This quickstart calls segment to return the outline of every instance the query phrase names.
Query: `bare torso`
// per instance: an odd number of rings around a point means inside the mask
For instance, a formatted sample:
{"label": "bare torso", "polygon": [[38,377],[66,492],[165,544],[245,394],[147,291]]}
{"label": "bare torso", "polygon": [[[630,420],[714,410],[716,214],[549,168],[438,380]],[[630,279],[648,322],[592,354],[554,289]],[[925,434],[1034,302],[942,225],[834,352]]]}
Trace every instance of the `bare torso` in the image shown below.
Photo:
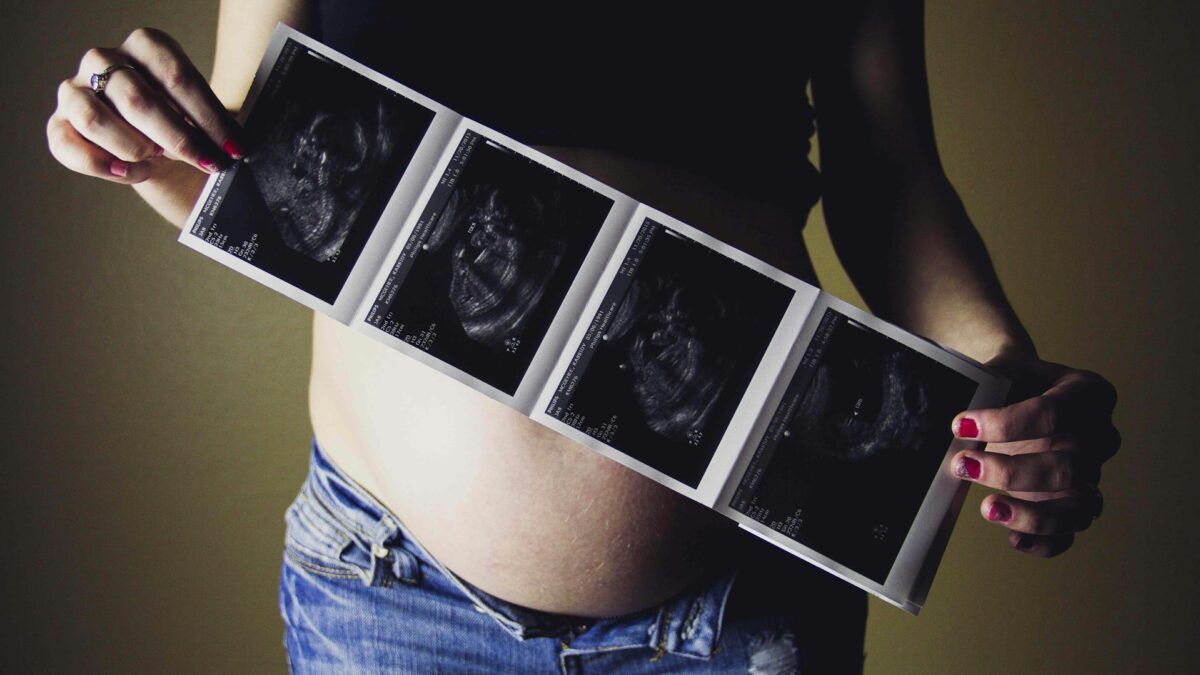
{"label": "bare torso", "polygon": [[[314,358],[310,389],[311,417],[317,441],[333,461],[395,513],[429,552],[466,580],[505,600],[545,611],[588,616],[614,615],[649,607],[679,591],[699,574],[707,557],[705,544],[732,522],[455,381],[317,314],[314,320]],[[796,276],[816,283],[797,220],[781,207],[740,199],[691,174],[601,151],[581,148],[537,147],[541,151]]]}

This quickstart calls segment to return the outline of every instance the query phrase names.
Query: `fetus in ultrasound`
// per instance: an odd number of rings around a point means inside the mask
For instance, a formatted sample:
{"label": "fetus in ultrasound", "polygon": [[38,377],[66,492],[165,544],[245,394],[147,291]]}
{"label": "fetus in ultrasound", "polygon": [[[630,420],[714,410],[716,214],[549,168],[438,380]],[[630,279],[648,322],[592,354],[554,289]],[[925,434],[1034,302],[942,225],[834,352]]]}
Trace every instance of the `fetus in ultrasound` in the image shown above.
{"label": "fetus in ultrasound", "polygon": [[333,259],[341,248],[395,144],[399,122],[397,112],[382,98],[373,102],[325,108],[299,103],[288,105],[258,152],[253,153],[246,161],[284,243],[290,248],[319,262]]}
{"label": "fetus in ultrasound", "polygon": [[619,367],[630,379],[633,398],[643,414],[646,425],[658,434],[675,441],[687,442],[703,431],[736,364],[730,347],[735,318],[727,300],[707,289],[695,285],[685,286],[675,275],[636,277],[614,315],[604,339],[610,342],[623,341],[628,345],[625,358]]}
{"label": "fetus in ultrasound", "polygon": [[465,333],[471,340],[501,351],[513,338],[518,340],[549,286],[554,273],[564,258],[568,244],[558,217],[558,194],[531,194],[527,191],[505,190],[485,183],[456,187],[423,247],[433,253],[448,247],[449,284],[448,300]]}
{"label": "fetus in ultrasound", "polygon": [[881,353],[848,355],[833,355],[818,367],[802,400],[795,418],[786,433],[789,441],[804,451],[850,461],[860,461],[904,451],[916,452],[923,446],[928,429],[926,412],[930,406],[930,395],[912,354],[902,350]]}

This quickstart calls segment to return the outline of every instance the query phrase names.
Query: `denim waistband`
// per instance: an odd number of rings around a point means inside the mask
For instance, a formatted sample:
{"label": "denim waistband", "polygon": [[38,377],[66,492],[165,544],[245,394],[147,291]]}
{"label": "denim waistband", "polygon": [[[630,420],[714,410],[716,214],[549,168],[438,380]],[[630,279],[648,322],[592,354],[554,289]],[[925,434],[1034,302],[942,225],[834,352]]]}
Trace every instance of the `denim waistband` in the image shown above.
{"label": "denim waistband", "polygon": [[313,438],[308,477],[300,492],[320,505],[350,533],[356,544],[342,553],[341,560],[356,567],[365,585],[387,585],[392,577],[402,583],[416,585],[422,583],[423,567],[445,577],[473,603],[476,609],[490,616],[508,633],[521,640],[538,637],[563,637],[564,655],[643,646],[684,656],[709,658],[719,638],[727,602],[737,574],[736,570],[694,584],[688,589],[656,607],[613,618],[591,619],[543,612],[504,601],[461,579],[425,550],[391,512],[329,460]]}

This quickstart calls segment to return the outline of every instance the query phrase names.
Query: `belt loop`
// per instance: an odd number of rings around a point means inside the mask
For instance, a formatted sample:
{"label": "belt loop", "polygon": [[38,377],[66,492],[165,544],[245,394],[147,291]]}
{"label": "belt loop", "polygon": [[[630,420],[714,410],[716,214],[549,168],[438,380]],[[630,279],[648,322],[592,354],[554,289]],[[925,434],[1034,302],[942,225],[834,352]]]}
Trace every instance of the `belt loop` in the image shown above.
{"label": "belt loop", "polygon": [[391,578],[408,585],[415,585],[421,582],[421,572],[418,561],[414,555],[399,545],[403,538],[401,528],[390,515],[385,514],[374,528],[369,544],[371,555],[371,567],[367,582],[371,585],[390,585],[389,572]]}

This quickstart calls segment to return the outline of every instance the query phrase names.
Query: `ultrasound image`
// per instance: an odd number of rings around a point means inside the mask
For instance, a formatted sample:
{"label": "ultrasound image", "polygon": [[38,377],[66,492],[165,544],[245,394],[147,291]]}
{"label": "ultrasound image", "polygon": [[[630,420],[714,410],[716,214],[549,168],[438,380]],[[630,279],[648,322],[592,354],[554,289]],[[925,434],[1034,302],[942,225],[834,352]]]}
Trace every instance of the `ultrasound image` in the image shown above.
{"label": "ultrasound image", "polygon": [[261,151],[251,155],[246,162],[285,245],[319,262],[327,261],[339,252],[372,186],[379,178],[385,162],[394,149],[401,124],[398,112],[382,97],[373,101],[325,100],[319,101],[286,101],[281,117],[264,140]]}
{"label": "ultrasound image", "polygon": [[509,394],[514,394],[612,205],[612,200],[533,161],[468,131],[450,166],[367,319],[374,325]]}
{"label": "ultrasound image", "polygon": [[659,435],[677,442],[686,442],[689,436],[705,428],[736,366],[737,328],[733,310],[726,299],[708,289],[691,289],[684,287],[678,274],[654,274],[634,279],[603,339],[611,344],[625,341],[624,360],[617,366],[629,377],[629,385],[647,426]]}
{"label": "ultrasound image", "polygon": [[800,405],[801,413],[788,429],[790,440],[797,445],[849,461],[860,461],[891,453],[911,453],[923,445],[930,431],[927,414],[930,404],[929,383],[919,378],[917,359],[923,357],[911,351],[895,351],[874,359],[860,357],[842,361],[825,362],[817,369]]}
{"label": "ultrasound image", "polygon": [[578,365],[566,374],[548,413],[693,488],[699,483],[792,296],[793,290],[731,259],[648,219],[591,326],[600,334],[594,345],[581,344]]}
{"label": "ultrasound image", "polygon": [[977,383],[947,367],[829,308],[730,504],[736,510],[878,582],[883,584],[951,441],[950,419],[970,404]]}
{"label": "ultrasound image", "polygon": [[562,193],[553,193],[547,200],[533,194],[507,193],[492,185],[474,184],[455,191],[423,248],[434,254],[449,245],[449,300],[467,338],[500,351],[506,340],[522,335],[534,309],[545,295],[553,275],[564,258],[568,245],[565,230],[553,228],[557,199]]}
{"label": "ultrasound image", "polygon": [[244,128],[251,150],[244,160],[225,172],[209,200],[220,200],[214,214],[202,214],[192,231],[208,242],[329,303],[334,303],[433,118],[435,113],[345,67],[331,61],[290,40],[285,44]]}

